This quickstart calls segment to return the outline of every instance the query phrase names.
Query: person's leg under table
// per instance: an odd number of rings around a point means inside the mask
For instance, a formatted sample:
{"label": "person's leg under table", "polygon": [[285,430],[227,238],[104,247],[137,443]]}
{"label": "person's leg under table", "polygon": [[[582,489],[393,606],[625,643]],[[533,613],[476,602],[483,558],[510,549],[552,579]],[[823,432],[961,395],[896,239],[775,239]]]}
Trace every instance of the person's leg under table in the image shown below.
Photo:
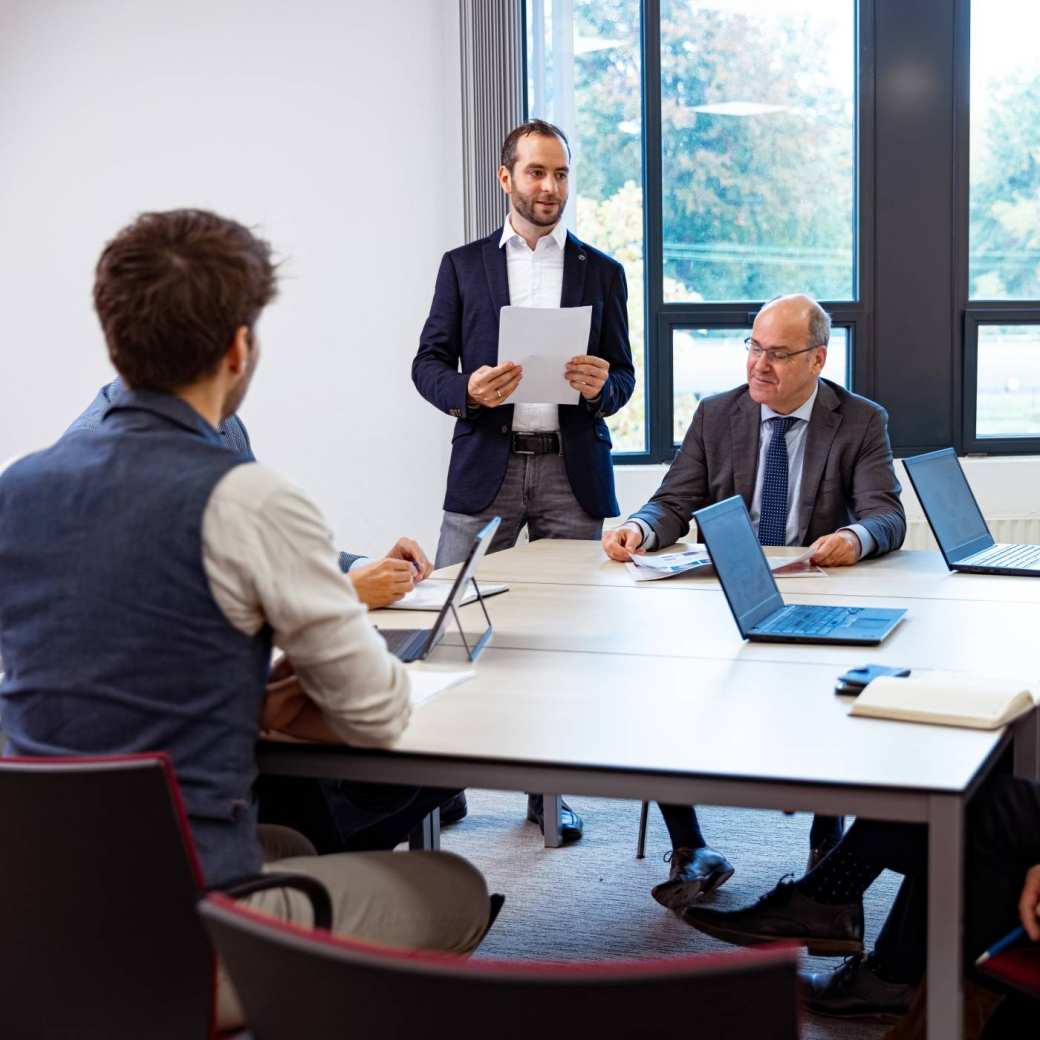
{"label": "person's leg under table", "polygon": [[[370,852],[319,856],[301,856],[265,863],[264,872],[303,874],[321,881],[329,892],[333,911],[332,932],[351,938],[403,948],[433,950],[469,955],[479,944],[488,929],[491,905],[484,877],[466,860],[447,852]],[[275,889],[250,895],[243,904],[278,919],[307,927],[312,925],[312,910],[306,896],[294,890]],[[242,1025],[243,1015],[226,972],[218,971],[218,1029],[225,1030]]]}

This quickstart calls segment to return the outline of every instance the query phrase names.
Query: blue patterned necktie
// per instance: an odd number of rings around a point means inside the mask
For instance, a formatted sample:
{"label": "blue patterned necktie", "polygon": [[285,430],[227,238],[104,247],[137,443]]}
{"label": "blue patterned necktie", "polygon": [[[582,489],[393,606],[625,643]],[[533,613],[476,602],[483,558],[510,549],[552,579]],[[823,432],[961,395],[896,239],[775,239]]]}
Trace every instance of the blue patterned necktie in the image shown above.
{"label": "blue patterned necktie", "polygon": [[792,417],[775,417],[768,420],[772,432],[766,455],[765,470],[762,486],[758,532],[758,541],[765,546],[782,546],[786,544],[786,529],[788,510],[788,492],[789,462],[785,436],[793,424],[799,420]]}

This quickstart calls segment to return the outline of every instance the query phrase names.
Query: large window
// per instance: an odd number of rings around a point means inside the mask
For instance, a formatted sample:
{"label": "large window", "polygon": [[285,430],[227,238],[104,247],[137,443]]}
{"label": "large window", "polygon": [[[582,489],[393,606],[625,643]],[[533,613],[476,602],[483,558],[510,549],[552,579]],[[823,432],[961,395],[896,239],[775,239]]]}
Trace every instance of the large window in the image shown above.
{"label": "large window", "polygon": [[836,333],[824,375],[886,406],[893,449],[901,455],[952,445],[962,452],[1040,452],[1040,46],[1040,5],[1022,0],[564,0],[525,0],[529,113],[557,119],[575,138],[575,205],[569,217],[578,234],[622,259],[629,274],[633,341],[641,376],[635,400],[612,421],[617,462],[667,462],[703,396],[743,381],[742,338],[763,301],[780,292],[806,291],[816,296],[832,314]]}
{"label": "large window", "polygon": [[577,236],[619,260],[624,265],[629,288],[630,336],[637,377],[631,404],[609,420],[615,452],[646,452],[644,260],[644,228],[642,170],[642,75],[639,0],[527,0],[526,15],[527,30],[528,110],[532,116],[546,119],[563,128],[573,146],[570,198],[565,218]]}
{"label": "large window", "polygon": [[701,397],[745,381],[743,339],[757,306],[775,294],[802,291],[845,306],[832,311],[838,324],[825,375],[847,386],[849,359],[859,319],[857,275],[856,4],[853,0],[659,0],[526,0],[528,114],[553,120],[570,135],[573,146],[572,202],[566,218],[579,236],[623,261],[629,281],[631,334],[639,380],[631,404],[610,422],[617,461],[669,461]]}
{"label": "large window", "polygon": [[755,0],[661,0],[661,122],[664,296],[665,301],[759,301],[793,290],[805,290],[824,300],[855,298],[854,191],[855,4],[849,0],[800,0],[772,3]]}
{"label": "large window", "polygon": [[1040,155],[1040,54],[1034,42],[1040,27],[1040,7],[1020,0],[987,0],[971,5],[969,218],[968,307],[965,332],[965,446],[974,451],[1036,451],[1040,444]]}

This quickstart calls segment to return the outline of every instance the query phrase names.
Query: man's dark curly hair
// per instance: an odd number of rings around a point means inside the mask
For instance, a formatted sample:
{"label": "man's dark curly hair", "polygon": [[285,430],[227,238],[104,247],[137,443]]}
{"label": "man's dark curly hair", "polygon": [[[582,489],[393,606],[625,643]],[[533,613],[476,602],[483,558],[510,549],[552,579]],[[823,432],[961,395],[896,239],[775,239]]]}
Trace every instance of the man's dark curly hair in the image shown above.
{"label": "man's dark curly hair", "polygon": [[263,309],[276,296],[276,277],[269,244],[238,223],[203,210],[185,209],[143,214],[117,234],[105,248],[97,264],[93,297],[113,364],[129,386],[172,392],[214,371],[242,325],[251,329]]}

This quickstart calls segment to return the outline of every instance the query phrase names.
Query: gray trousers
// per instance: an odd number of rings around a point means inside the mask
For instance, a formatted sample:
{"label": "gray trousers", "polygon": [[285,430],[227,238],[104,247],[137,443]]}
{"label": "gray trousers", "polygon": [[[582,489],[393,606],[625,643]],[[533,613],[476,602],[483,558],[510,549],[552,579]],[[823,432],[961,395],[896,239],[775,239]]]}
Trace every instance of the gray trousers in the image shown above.
{"label": "gray trousers", "polygon": [[561,538],[600,540],[603,520],[585,512],[574,495],[565,468],[562,454],[531,455],[511,453],[503,483],[497,495],[485,510],[473,515],[444,511],[435,564],[438,568],[461,562],[467,555],[475,534],[496,515],[502,519],[489,550],[493,552],[512,547],[526,522],[531,541],[543,538]]}
{"label": "gray trousers", "polygon": [[[330,894],[333,911],[333,933],[390,946],[467,954],[476,948],[487,931],[491,907],[484,877],[467,860],[449,852],[355,852],[318,856],[305,837],[285,827],[261,825],[258,831],[266,861],[264,871],[304,874],[322,881]],[[244,905],[278,919],[308,927],[313,923],[310,903],[304,894],[289,889],[274,889],[248,896]],[[225,1030],[242,1026],[244,1015],[225,969],[218,965],[218,1029]]]}

